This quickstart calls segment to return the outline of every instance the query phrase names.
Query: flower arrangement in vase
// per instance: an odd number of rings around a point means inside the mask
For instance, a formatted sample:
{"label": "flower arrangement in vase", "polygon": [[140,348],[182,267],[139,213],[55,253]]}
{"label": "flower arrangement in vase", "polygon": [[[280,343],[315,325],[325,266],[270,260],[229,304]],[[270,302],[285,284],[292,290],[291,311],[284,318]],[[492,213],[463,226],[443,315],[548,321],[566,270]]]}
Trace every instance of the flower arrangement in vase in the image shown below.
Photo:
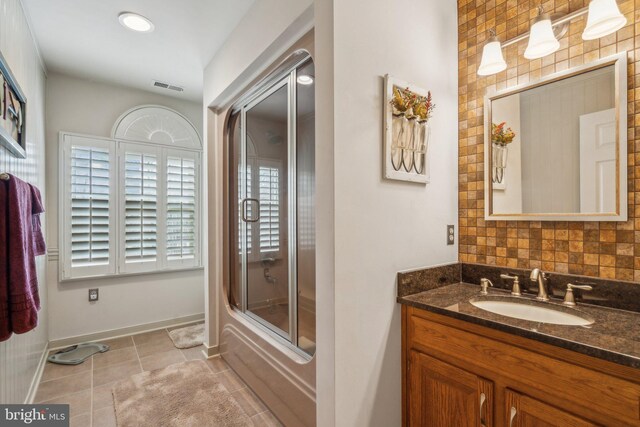
{"label": "flower arrangement in vase", "polygon": [[414,172],[418,174],[423,174],[425,165],[425,159],[428,147],[429,131],[428,122],[431,117],[436,106],[429,91],[426,96],[418,95],[407,87],[403,89],[397,86],[393,86],[393,96],[389,102],[392,109],[392,130],[391,163],[395,171],[400,171],[402,167],[408,173]]}
{"label": "flower arrangement in vase", "polygon": [[503,145],[504,146],[511,143],[514,139],[516,135],[514,131],[509,127],[505,128],[507,122],[503,122],[499,124],[492,123],[492,142]]}
{"label": "flower arrangement in vase", "polygon": [[506,127],[506,122],[502,122],[499,124],[492,123],[491,135],[492,145],[492,180],[494,184],[503,184],[505,171],[507,165],[508,145],[512,143],[516,135],[516,134],[510,127]]}

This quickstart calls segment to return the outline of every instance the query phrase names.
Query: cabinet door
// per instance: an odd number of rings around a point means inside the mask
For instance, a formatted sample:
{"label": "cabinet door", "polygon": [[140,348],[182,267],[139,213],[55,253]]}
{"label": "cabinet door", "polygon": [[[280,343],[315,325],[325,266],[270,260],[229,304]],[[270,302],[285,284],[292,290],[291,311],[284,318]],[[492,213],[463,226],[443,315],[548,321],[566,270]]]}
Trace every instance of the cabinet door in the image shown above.
{"label": "cabinet door", "polygon": [[507,389],[505,395],[506,409],[505,413],[507,418],[505,425],[509,427],[594,427],[599,426],[548,404],[511,390]]}
{"label": "cabinet door", "polygon": [[493,423],[493,383],[478,376],[419,352],[412,350],[410,354],[408,371],[408,407],[409,411],[408,422],[410,427],[491,427]]}

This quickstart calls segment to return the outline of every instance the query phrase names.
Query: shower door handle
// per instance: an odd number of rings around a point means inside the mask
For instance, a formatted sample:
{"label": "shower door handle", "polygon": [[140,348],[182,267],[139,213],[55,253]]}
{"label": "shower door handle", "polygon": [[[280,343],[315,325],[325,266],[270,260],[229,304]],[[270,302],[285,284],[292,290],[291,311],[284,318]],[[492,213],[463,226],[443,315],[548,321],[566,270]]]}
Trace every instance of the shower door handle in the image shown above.
{"label": "shower door handle", "polygon": [[[258,199],[252,198],[247,198],[242,200],[242,204],[241,208],[242,212],[242,220],[245,222],[258,222],[260,219],[260,203]],[[255,218],[253,215],[250,219],[247,215],[247,207],[248,203],[256,203],[256,214]]]}

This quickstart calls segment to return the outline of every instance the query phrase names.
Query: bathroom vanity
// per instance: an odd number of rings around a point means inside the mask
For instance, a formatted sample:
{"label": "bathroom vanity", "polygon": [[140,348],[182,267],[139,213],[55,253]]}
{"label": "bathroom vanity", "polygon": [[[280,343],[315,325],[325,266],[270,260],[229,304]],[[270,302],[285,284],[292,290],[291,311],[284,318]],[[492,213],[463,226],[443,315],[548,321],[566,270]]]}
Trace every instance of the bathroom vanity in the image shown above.
{"label": "bathroom vanity", "polygon": [[[580,295],[577,308],[562,306],[562,299],[552,298],[562,293],[560,282],[585,278],[557,275],[551,276],[555,283],[549,309],[571,313],[588,320],[588,325],[561,325],[513,318],[482,309],[472,303],[481,299],[496,300],[513,298],[525,304],[539,304],[532,292],[516,298],[510,295],[509,282],[495,280],[498,289],[490,288],[488,296],[482,296],[479,282],[469,283],[478,274],[494,276],[502,271],[513,273],[513,269],[455,264],[448,266],[398,275],[398,302],[402,303],[403,426],[507,426],[511,427],[544,426],[640,426],[640,313],[607,307],[607,288],[617,287],[617,293],[634,292],[633,284],[607,283],[596,279],[595,286],[601,306],[586,304]],[[527,271],[514,271],[528,281]]]}

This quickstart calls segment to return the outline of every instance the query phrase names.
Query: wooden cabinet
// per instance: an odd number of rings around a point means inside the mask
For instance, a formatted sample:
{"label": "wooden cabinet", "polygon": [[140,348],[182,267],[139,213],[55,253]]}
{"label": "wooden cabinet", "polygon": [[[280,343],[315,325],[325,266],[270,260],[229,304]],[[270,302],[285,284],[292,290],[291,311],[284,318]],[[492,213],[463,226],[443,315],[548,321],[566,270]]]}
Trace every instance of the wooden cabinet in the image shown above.
{"label": "wooden cabinet", "polygon": [[409,355],[409,387],[411,391],[409,398],[410,413],[409,426],[420,426],[427,425],[437,427],[449,427],[453,426],[468,427],[476,427],[491,420],[493,409],[493,383],[478,376],[414,350]]}
{"label": "wooden cabinet", "polygon": [[403,344],[403,425],[411,427],[541,427],[640,426],[640,370],[627,367],[533,340],[412,307],[402,306]]}
{"label": "wooden cabinet", "polygon": [[505,414],[507,415],[506,425],[510,427],[552,427],[556,426],[571,427],[597,427],[598,425],[583,419],[543,402],[517,392],[507,389],[505,394],[506,408]]}

